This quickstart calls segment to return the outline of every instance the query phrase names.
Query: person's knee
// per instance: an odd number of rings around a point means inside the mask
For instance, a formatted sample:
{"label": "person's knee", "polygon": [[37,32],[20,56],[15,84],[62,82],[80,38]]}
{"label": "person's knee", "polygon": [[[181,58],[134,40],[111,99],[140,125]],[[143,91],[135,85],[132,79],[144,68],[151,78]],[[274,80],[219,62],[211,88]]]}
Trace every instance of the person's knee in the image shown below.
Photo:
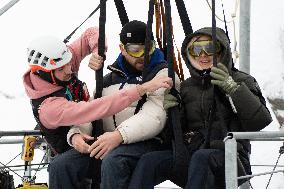
{"label": "person's knee", "polygon": [[197,150],[193,155],[191,161],[207,162],[208,162],[209,156],[210,158],[210,154],[208,150],[206,149],[199,149],[201,150]]}
{"label": "person's knee", "polygon": [[153,165],[156,161],[155,157],[154,159],[153,156],[150,154],[144,154],[139,160],[139,164],[144,166],[151,167],[148,165]]}
{"label": "person's knee", "polygon": [[101,167],[101,171],[103,172],[107,172],[112,170],[119,165],[119,161],[117,157],[117,156],[110,154],[108,154],[102,161]]}
{"label": "person's knee", "polygon": [[57,159],[56,157],[54,160],[50,162],[48,170],[49,170],[49,172],[53,174],[57,172],[61,172],[66,167],[66,163],[68,163],[60,158]]}

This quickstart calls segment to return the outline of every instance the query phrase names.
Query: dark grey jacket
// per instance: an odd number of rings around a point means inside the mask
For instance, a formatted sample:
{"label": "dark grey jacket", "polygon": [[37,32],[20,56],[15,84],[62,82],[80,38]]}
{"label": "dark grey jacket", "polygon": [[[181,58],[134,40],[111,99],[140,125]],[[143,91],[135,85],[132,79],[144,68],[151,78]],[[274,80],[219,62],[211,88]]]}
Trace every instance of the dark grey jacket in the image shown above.
{"label": "dark grey jacket", "polygon": [[[222,47],[220,62],[226,65],[233,79],[240,85],[236,91],[231,96],[234,105],[238,113],[233,112],[232,107],[226,95],[219,89],[215,90],[215,95],[213,95],[213,86],[210,81],[212,79],[208,73],[202,73],[192,66],[188,60],[186,63],[191,75],[191,77],[181,83],[181,93],[183,109],[184,108],[182,125],[183,125],[184,132],[193,131],[201,131],[205,136],[208,128],[205,128],[209,110],[213,102],[213,97],[215,97],[216,103],[216,108],[211,127],[210,143],[214,144],[217,141],[221,142],[225,137],[227,132],[234,131],[258,131],[266,127],[272,120],[268,109],[267,109],[265,100],[262,95],[261,91],[255,79],[250,75],[240,71],[233,67],[231,52],[229,41],[223,29],[217,28],[217,40],[221,43]],[[205,34],[211,36],[212,31],[211,28],[203,28],[184,38],[182,49],[182,53],[184,60],[187,60],[186,53],[186,46],[194,36]],[[249,141],[242,140],[244,141],[238,141],[241,145],[242,149],[239,151],[246,159],[250,148]],[[211,148],[215,148],[213,144]]]}

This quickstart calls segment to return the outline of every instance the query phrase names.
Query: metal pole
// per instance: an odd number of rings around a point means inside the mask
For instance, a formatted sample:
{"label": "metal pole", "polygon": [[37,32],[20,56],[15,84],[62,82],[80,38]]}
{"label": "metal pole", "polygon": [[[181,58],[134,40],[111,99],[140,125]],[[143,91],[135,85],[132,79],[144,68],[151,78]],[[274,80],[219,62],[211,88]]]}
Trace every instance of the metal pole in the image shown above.
{"label": "metal pole", "polygon": [[[237,139],[258,139],[267,138],[280,137],[284,137],[284,131],[262,131],[258,132],[234,132],[228,133],[228,136]],[[284,138],[283,139],[284,141]]]}
{"label": "metal pole", "polygon": [[39,130],[24,130],[20,131],[0,131],[0,137],[5,136],[19,136],[34,135],[41,136],[42,134],[43,133]]}
{"label": "metal pole", "polygon": [[20,0],[11,0],[10,2],[3,6],[0,10],[0,16],[8,10]]}
{"label": "metal pole", "polygon": [[250,73],[250,14],[251,4],[251,0],[240,0],[240,22],[239,35],[240,43],[239,47],[240,51],[240,56],[239,69],[247,73]]}
{"label": "metal pole", "polygon": [[[228,138],[224,140],[225,144],[225,175],[226,185],[226,189],[236,189],[238,188],[237,175],[237,146],[236,139],[234,138]],[[230,163],[227,163],[228,162]]]}

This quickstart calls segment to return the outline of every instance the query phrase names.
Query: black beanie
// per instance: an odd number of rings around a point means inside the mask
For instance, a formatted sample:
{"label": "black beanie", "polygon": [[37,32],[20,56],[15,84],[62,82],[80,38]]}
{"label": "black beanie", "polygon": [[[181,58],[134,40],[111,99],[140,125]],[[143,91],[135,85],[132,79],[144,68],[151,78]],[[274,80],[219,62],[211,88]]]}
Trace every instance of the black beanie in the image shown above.
{"label": "black beanie", "polygon": [[[145,43],[146,35],[146,31],[147,25],[143,22],[137,20],[133,20],[125,24],[122,29],[120,35],[120,40],[123,44],[132,43],[140,43],[144,44]],[[153,39],[153,35],[152,34],[151,39]]]}

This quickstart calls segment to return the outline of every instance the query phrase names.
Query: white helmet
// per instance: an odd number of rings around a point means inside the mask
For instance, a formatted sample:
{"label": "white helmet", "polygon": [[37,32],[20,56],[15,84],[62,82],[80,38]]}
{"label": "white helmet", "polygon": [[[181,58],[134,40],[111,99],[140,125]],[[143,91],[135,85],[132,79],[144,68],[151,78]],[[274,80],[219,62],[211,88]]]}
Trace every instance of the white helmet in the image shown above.
{"label": "white helmet", "polygon": [[63,66],[71,61],[72,55],[72,54],[64,42],[57,38],[52,36],[44,36],[36,39],[31,42],[28,48],[28,62],[33,72],[38,70],[42,70],[46,72],[50,72],[50,71],[58,68]]}

